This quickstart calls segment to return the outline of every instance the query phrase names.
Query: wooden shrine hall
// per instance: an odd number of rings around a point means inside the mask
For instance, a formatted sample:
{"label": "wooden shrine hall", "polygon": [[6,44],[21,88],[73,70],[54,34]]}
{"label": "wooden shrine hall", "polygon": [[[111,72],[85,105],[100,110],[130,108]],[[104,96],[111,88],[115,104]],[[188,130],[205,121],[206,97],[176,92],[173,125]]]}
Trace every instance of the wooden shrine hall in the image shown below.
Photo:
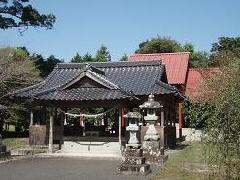
{"label": "wooden shrine hall", "polygon": [[[79,108],[82,113],[86,112],[90,109],[97,108],[101,108],[105,111],[112,108],[114,113],[110,115],[106,114],[103,117],[104,124],[100,124],[98,128],[91,127],[87,127],[87,122],[85,125],[78,123],[79,132],[76,136],[81,137],[86,141],[90,139],[86,136],[96,135],[95,140],[108,137],[110,141],[116,139],[120,146],[119,151],[124,145],[125,139],[128,135],[125,133],[126,123],[122,115],[137,108],[148,99],[148,95],[152,93],[155,97],[155,100],[162,103],[163,107],[162,111],[164,120],[158,122],[156,127],[160,126],[160,122],[164,122],[165,131],[164,132],[164,140],[166,148],[174,146],[176,138],[176,129],[175,125],[177,110],[177,105],[181,100],[181,96],[176,88],[168,84],[165,67],[160,61],[137,61],[135,62],[117,62],[95,63],[63,63],[57,64],[55,68],[45,80],[35,85],[14,92],[12,96],[17,99],[30,99],[32,104],[32,109],[30,117],[29,140],[30,145],[48,145],[50,154],[53,152],[53,144],[58,143],[64,147],[66,140],[67,142],[66,132],[70,130],[66,126],[66,115],[69,109]],[[108,118],[113,122],[115,128],[113,137],[105,132],[101,133],[91,134],[91,131],[105,131],[109,125]],[[144,121],[142,119],[140,138],[146,129]],[[81,132],[80,128],[89,132],[87,133]],[[41,120],[39,123],[39,117]]]}

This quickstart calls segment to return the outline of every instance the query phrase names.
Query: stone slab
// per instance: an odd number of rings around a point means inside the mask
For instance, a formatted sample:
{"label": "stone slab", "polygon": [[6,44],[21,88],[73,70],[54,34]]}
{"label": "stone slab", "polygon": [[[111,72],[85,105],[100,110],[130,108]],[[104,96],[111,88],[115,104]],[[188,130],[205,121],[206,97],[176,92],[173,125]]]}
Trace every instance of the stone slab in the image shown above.
{"label": "stone slab", "polygon": [[123,156],[124,156],[131,157],[129,156],[138,157],[142,157],[143,153],[143,149],[134,149],[126,148],[123,152]]}
{"label": "stone slab", "polygon": [[122,163],[119,168],[118,170],[119,174],[130,175],[144,175],[144,176],[150,173],[151,171],[150,166],[149,164],[137,165],[131,165]]}
{"label": "stone slab", "polygon": [[140,165],[145,163],[145,158],[143,157],[133,157],[129,156],[131,157],[123,156],[122,159],[122,163],[126,164],[135,165]]}
{"label": "stone slab", "polygon": [[156,149],[160,149],[160,141],[143,141],[143,145],[142,143],[143,149],[151,149],[155,150]]}
{"label": "stone slab", "polygon": [[161,166],[167,161],[168,157],[168,155],[162,155],[160,154],[160,150],[156,152],[151,150],[147,151],[149,150],[144,150],[143,155],[144,158],[146,158],[146,162],[150,164],[155,164]]}

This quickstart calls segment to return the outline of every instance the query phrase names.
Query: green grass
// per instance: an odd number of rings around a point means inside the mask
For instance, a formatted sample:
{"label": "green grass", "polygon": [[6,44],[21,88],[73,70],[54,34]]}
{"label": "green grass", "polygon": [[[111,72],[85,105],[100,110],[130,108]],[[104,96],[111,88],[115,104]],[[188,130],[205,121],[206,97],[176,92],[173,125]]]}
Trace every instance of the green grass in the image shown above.
{"label": "green grass", "polygon": [[5,138],[7,139],[3,139],[4,144],[6,145],[8,150],[12,150],[20,148],[23,148],[27,146],[29,141],[29,139],[27,138]]}
{"label": "green grass", "polygon": [[169,159],[163,167],[159,169],[159,171],[154,179],[167,180],[199,180],[208,179],[208,167],[204,160],[202,153],[203,153],[203,145],[200,143],[191,143],[193,144],[180,145],[183,146],[187,146],[182,149],[184,150],[178,150],[180,151],[169,155]]}

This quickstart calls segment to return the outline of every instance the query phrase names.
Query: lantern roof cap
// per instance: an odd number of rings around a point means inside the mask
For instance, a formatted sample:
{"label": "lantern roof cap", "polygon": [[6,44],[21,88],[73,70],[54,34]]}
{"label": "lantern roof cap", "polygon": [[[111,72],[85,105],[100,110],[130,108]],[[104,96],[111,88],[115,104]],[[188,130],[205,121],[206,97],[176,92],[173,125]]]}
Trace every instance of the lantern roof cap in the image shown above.
{"label": "lantern roof cap", "polygon": [[141,119],[142,116],[141,115],[139,112],[128,112],[128,113],[124,115],[124,119],[125,118],[131,119],[129,118],[134,119]]}
{"label": "lantern roof cap", "polygon": [[148,101],[144,102],[143,104],[139,106],[141,109],[158,109],[163,107],[160,103],[154,100],[154,95],[151,93],[148,97]]}

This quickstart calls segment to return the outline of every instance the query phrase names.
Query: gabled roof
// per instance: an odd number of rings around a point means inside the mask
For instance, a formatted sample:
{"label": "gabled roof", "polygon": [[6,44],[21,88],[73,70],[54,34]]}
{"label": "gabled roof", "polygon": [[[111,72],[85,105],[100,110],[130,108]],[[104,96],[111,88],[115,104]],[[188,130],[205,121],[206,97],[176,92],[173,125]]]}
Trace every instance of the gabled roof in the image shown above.
{"label": "gabled roof", "polygon": [[42,82],[38,84],[15,92],[15,96],[19,97],[46,100],[69,100],[73,101],[96,100],[100,100],[123,99],[135,96],[147,95],[151,93],[156,94],[166,94],[175,93],[178,91],[173,87],[164,82],[165,72],[165,67],[158,61],[146,61],[144,62],[119,62],[97,63],[77,63],[79,64],[71,63],[67,64],[67,63],[58,64],[46,79]]}
{"label": "gabled roof", "polygon": [[221,73],[221,70],[218,68],[192,68],[194,69],[189,69],[187,78],[186,89],[186,94],[190,99],[194,101],[197,97],[198,99],[199,94],[201,91],[200,87],[202,86],[205,81],[214,75]]}
{"label": "gabled roof", "polygon": [[173,85],[180,84],[184,84],[186,83],[186,79],[190,54],[189,52],[177,52],[175,53],[164,53],[144,54],[135,54],[128,57],[128,61],[145,61],[160,60],[165,64],[168,82]]}

